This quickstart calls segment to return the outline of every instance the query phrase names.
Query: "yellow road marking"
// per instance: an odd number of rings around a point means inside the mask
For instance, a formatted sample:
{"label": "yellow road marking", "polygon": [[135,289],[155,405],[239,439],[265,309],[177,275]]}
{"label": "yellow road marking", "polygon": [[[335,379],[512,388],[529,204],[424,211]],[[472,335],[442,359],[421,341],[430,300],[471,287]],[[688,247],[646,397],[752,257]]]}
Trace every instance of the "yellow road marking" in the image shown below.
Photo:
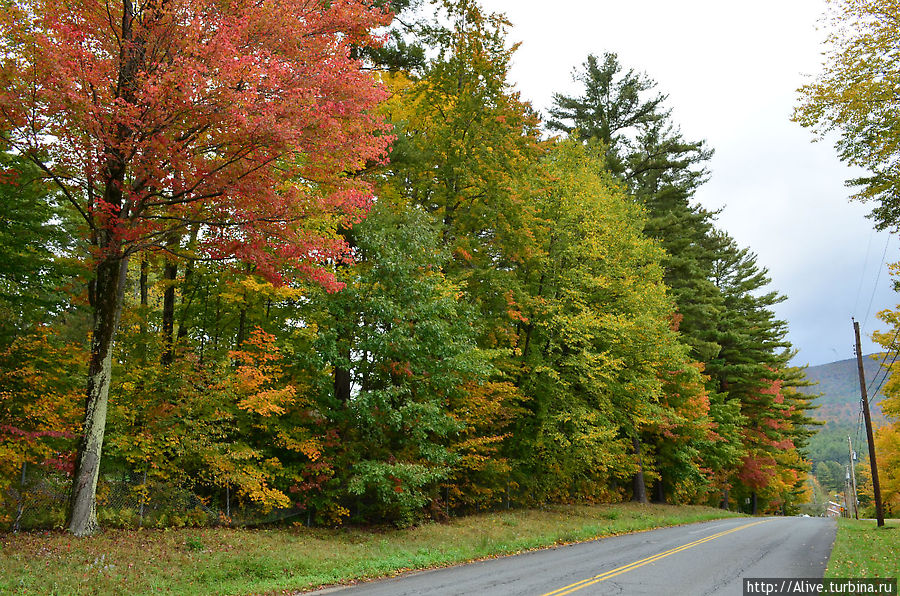
{"label": "yellow road marking", "polygon": [[621,574],[701,544],[740,530],[766,522],[771,520],[762,520],[727,530],[663,552],[612,570],[563,587],[542,596],[563,596]]}

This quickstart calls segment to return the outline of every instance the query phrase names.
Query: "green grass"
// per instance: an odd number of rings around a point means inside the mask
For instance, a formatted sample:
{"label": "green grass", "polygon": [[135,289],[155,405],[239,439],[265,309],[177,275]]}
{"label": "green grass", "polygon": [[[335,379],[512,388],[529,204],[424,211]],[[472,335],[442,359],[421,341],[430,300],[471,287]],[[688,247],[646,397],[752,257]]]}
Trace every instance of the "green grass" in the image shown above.
{"label": "green grass", "polygon": [[860,578],[896,578],[900,572],[900,520],[892,519],[886,520],[884,527],[878,528],[874,520],[861,520],[839,519],[837,536],[833,550],[827,566],[826,577]]}
{"label": "green grass", "polygon": [[353,529],[328,530],[303,528],[247,530],[222,528],[171,530],[111,530],[90,539],[76,539],[60,531],[0,536],[0,593],[33,594],[240,594],[301,590],[358,579],[388,576],[408,570],[440,566],[599,537],[737,515],[712,508],[625,504],[590,506],[555,506],[539,510],[521,510],[459,518],[447,524],[429,524],[406,530],[372,531]]}

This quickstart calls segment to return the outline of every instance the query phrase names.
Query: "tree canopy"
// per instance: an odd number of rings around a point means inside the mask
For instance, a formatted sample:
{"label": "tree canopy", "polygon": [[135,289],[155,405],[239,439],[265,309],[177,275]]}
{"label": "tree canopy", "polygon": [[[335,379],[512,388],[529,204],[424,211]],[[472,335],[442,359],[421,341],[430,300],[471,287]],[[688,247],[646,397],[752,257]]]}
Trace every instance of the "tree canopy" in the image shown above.
{"label": "tree canopy", "polygon": [[[126,525],[200,523],[203,511],[178,514],[149,506],[186,493],[220,514],[216,523],[236,523],[240,514],[300,516],[309,524],[374,523],[402,526],[496,507],[635,499],[741,507],[750,495],[761,510],[790,510],[808,467],[802,457],[808,399],[793,391],[803,373],[789,367],[790,349],[765,269],[751,250],[739,246],[694,199],[712,153],[704,142],[684,139],[650,76],[622,67],[615,55],[590,56],[576,75],[585,92],[572,98],[558,94],[546,125],[510,82],[509,22],[469,0],[438,1],[436,18],[418,18],[414,2],[154,0],[72,4],[31,0],[2,8],[0,120],[3,154],[0,289],[0,472],[0,519],[21,526],[43,486],[72,486],[66,525],[76,535],[90,534],[105,520]],[[135,503],[114,518],[104,517],[110,493]]]}

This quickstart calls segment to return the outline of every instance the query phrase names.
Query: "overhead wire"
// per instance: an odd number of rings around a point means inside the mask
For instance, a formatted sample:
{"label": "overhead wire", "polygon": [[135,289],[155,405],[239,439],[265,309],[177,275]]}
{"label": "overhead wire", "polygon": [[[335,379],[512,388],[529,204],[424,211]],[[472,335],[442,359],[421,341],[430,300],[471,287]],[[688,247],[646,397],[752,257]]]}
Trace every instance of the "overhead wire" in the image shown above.
{"label": "overhead wire", "polygon": [[[895,348],[897,339],[900,332],[900,326],[898,326],[885,354],[879,361],[879,368],[868,385],[866,391],[869,396],[874,396],[884,383],[890,370],[890,364],[886,369],[884,365],[893,347],[897,350],[891,364],[896,360],[898,354],[900,354],[900,348]],[[888,233],[885,243],[880,263],[877,268],[877,272],[876,277],[868,303],[865,317],[861,326],[864,330],[871,312],[871,309],[880,279],[881,273],[884,267],[885,260],[891,237]],[[868,264],[868,257],[872,236],[870,233],[866,251],[866,257],[863,268],[863,272],[857,294],[856,302],[854,306],[854,312],[858,304],[859,296],[863,282],[864,274]],[[877,390],[873,393],[871,390],[877,381],[883,370],[883,374]]]}
{"label": "overhead wire", "polygon": [[871,404],[872,399],[880,390],[883,385],[886,381],[891,368],[896,361],[900,354],[900,350],[896,350],[890,364],[884,368],[885,372],[877,388],[871,394],[867,396],[867,401]]}
{"label": "overhead wire", "polygon": [[885,259],[890,241],[892,235],[888,234],[881,259],[877,269],[876,279],[875,280],[868,304],[866,314],[862,324],[862,328],[865,329],[871,310],[881,273],[884,267]]}
{"label": "overhead wire", "polygon": [[[886,381],[894,364],[900,356],[900,347],[896,346],[896,341],[900,332],[900,325],[897,330],[888,346],[888,350],[880,361],[879,368],[866,390],[865,405],[870,405]],[[858,415],[856,435],[856,444],[860,445],[860,437],[863,413],[864,399],[861,394],[858,404]],[[871,390],[878,378],[879,374],[883,369],[884,373],[880,381],[874,391]],[[889,365],[884,365],[892,348],[894,351]],[[867,435],[866,441],[867,449],[869,448]]]}
{"label": "overhead wire", "polygon": [[874,227],[870,232],[867,243],[864,261],[860,276],[858,288],[852,312],[856,313],[856,310],[858,306],[862,288],[864,284],[866,271],[868,264],[868,259],[872,241],[875,234]]}
{"label": "overhead wire", "polygon": [[877,381],[878,377],[882,371],[885,371],[885,375],[889,372],[885,370],[884,364],[889,356],[890,350],[897,338],[898,334],[900,334],[900,326],[895,334],[894,337],[889,345],[889,349],[879,361],[879,367],[875,374],[867,386],[866,389],[867,394],[870,394],[873,387]]}
{"label": "overhead wire", "polygon": [[[890,373],[890,369],[900,354],[900,347],[895,346],[897,339],[900,334],[900,326],[899,324],[883,358],[879,362],[879,367],[866,389],[867,395],[865,399],[867,404],[871,402],[874,397],[880,390]],[[861,326],[864,330],[868,322],[884,263],[891,237],[888,233],[876,276],[869,299],[865,316]],[[864,282],[872,240],[874,233],[869,236],[866,249],[866,253],[853,310],[855,313],[859,303],[859,299]],[[859,395],[856,437],[856,444],[859,444],[863,420],[863,396]],[[894,349],[894,354],[890,364],[885,368],[885,363],[892,349]],[[878,385],[874,392],[870,391],[877,381]],[[881,381],[878,383],[878,378],[881,373]]]}
{"label": "overhead wire", "polygon": [[866,390],[868,395],[873,395],[871,390],[877,381],[879,375],[883,370],[884,372],[879,390],[890,371],[890,364],[885,368],[885,363],[892,349],[895,350],[895,354],[891,364],[896,361],[897,355],[900,351],[900,346],[897,346],[897,340],[900,335],[900,326],[899,324],[892,338],[887,347],[888,348],[883,358],[880,359],[879,364],[879,368],[868,385]]}
{"label": "overhead wire", "polygon": [[[886,381],[892,367],[900,354],[900,346],[897,345],[897,340],[900,335],[900,325],[898,325],[884,355],[879,361],[879,367],[872,379],[866,387],[866,403],[870,404],[881,388]],[[856,436],[856,444],[859,444],[862,424],[863,412],[863,398],[861,394],[858,404],[858,414]],[[885,364],[893,349],[893,356],[890,363],[886,367]],[[878,381],[878,384],[873,393],[872,388]],[[881,381],[877,380],[881,374]]]}

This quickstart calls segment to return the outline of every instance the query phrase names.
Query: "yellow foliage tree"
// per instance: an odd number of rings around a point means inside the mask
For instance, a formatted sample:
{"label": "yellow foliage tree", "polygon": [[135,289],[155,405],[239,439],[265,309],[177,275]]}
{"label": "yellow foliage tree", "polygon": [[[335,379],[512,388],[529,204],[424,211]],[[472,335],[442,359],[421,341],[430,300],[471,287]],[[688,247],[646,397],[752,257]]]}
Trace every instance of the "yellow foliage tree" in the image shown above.
{"label": "yellow foliage tree", "polygon": [[878,458],[879,478],[881,486],[881,493],[884,506],[888,515],[896,516],[900,514],[900,421],[895,421],[891,424],[878,429],[875,438],[875,447]]}
{"label": "yellow foliage tree", "polygon": [[81,377],[85,357],[84,351],[77,346],[60,342],[50,328],[41,326],[17,338],[10,347],[0,353],[0,522],[18,521],[32,498],[28,467],[35,467],[70,473],[74,454],[74,439],[79,429]]}
{"label": "yellow foliage tree", "polygon": [[830,132],[838,132],[840,136],[836,144],[840,158],[848,164],[866,169],[870,174],[849,182],[862,188],[854,198],[879,202],[872,215],[879,230],[900,224],[900,128],[896,125],[900,108],[900,61],[896,50],[900,45],[900,0],[830,0],[830,12],[826,20],[829,30],[822,71],[816,79],[800,89],[800,103],[794,114],[794,120],[814,131],[820,138]]}

